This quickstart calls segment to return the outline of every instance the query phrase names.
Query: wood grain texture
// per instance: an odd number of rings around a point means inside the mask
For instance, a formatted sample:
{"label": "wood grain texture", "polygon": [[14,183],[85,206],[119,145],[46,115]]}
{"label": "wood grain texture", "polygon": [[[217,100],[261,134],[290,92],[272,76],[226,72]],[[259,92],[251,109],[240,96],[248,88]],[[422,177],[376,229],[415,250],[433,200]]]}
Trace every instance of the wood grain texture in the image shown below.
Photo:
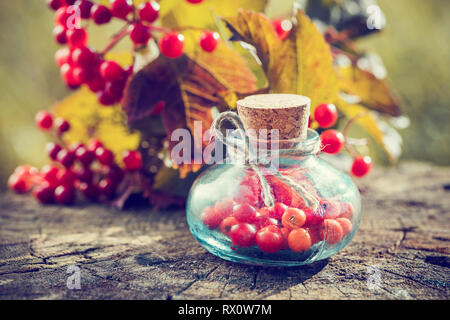
{"label": "wood grain texture", "polygon": [[[40,206],[30,197],[5,193],[0,195],[0,299],[22,298],[33,299],[213,299],[448,299],[450,283],[450,169],[419,163],[405,163],[396,168],[374,170],[370,177],[359,181],[364,209],[361,227],[353,241],[339,253],[329,259],[305,267],[289,268],[266,268],[241,265],[224,261],[209,254],[196,243],[187,228],[184,211],[154,212],[144,209],[121,212],[98,205],[79,205],[74,207]],[[67,267],[75,264],[81,268],[81,290],[70,290],[66,288]],[[379,286],[370,286],[372,270],[379,270],[380,279]]]}

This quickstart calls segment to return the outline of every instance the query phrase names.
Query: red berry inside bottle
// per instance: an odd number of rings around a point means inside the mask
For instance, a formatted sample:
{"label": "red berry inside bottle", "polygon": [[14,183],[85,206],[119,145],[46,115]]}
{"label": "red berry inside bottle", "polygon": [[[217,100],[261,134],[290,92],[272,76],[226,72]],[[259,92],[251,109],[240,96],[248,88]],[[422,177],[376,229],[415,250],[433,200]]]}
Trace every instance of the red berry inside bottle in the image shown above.
{"label": "red berry inside bottle", "polygon": [[247,204],[239,204],[233,207],[233,216],[238,220],[241,222],[246,222],[250,223],[256,221],[257,215],[255,208]]}
{"label": "red berry inside bottle", "polygon": [[255,241],[256,239],[256,244],[261,251],[267,253],[274,253],[278,251],[282,248],[283,242],[283,236],[280,230],[277,226],[268,226],[259,230],[256,234]]}
{"label": "red berry inside bottle", "polygon": [[184,36],[181,34],[174,32],[170,32],[162,37],[159,44],[160,49],[162,53],[166,56],[170,58],[176,58],[182,55],[183,54],[184,40]]}
{"label": "red berry inside bottle", "polygon": [[254,245],[255,243],[256,230],[255,226],[252,225],[247,223],[238,223],[240,224],[233,225],[230,229],[229,236],[232,242],[232,244],[237,246],[244,247],[249,247]]}
{"label": "red berry inside bottle", "polygon": [[337,109],[334,104],[319,104],[314,111],[314,117],[315,121],[319,124],[320,127],[324,128],[328,128],[334,125],[335,124],[338,117],[338,114]]}
{"label": "red berry inside bottle", "polygon": [[217,228],[220,224],[222,220],[221,216],[217,212],[214,208],[215,207],[206,207],[203,211],[201,215],[201,219],[204,225],[208,226],[211,230]]}
{"label": "red berry inside bottle", "polygon": [[305,224],[306,220],[306,216],[304,212],[301,210],[297,208],[288,208],[285,212],[282,217],[282,225],[287,228],[290,229],[296,229],[301,227]]}

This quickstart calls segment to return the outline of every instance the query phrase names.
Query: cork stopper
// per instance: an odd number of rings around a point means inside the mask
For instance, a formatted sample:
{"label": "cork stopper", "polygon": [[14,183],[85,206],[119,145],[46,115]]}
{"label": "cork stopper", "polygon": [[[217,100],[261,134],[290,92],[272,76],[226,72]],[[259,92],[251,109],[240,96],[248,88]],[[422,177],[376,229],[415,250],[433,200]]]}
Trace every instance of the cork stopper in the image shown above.
{"label": "cork stopper", "polygon": [[304,140],[307,136],[308,123],[310,114],[310,99],[304,96],[292,94],[259,94],[249,96],[241,100],[237,101],[237,108],[239,116],[246,130],[254,129],[257,133],[259,129],[267,129],[270,136],[270,129],[279,129],[279,140],[289,140],[293,139]]}

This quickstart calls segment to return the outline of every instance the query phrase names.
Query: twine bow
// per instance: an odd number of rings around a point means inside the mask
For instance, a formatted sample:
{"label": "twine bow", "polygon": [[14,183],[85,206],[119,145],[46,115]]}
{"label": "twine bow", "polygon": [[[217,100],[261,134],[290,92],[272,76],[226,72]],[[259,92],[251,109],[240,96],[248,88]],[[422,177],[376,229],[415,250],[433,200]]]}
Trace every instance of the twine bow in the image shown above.
{"label": "twine bow", "polygon": [[[266,179],[260,166],[260,165],[250,163],[250,140],[246,132],[242,122],[238,115],[234,112],[228,111],[218,115],[211,126],[213,136],[224,144],[237,150],[244,155],[244,159],[256,173],[261,184],[262,188],[262,197],[265,205],[269,207],[273,206],[275,202],[270,186]],[[272,166],[265,166],[274,176],[297,192],[303,199],[308,207],[312,207],[314,211],[318,208],[319,202],[316,197],[309,192],[301,185],[290,178],[281,174],[277,169]],[[244,142],[244,148],[240,148],[223,137],[222,130],[224,121],[230,122],[240,134]],[[317,154],[320,150],[320,139],[317,142],[306,145],[299,149],[280,150],[280,154],[296,156],[303,156],[311,154]]]}

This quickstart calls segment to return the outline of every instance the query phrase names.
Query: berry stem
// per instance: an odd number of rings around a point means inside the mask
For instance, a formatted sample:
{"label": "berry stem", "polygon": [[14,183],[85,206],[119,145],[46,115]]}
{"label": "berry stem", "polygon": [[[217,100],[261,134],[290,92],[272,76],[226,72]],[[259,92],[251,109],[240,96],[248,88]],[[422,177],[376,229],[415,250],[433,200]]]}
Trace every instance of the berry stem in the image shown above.
{"label": "berry stem", "polygon": [[113,37],[111,41],[100,53],[101,56],[103,56],[109,51],[122,39],[127,35],[129,34],[129,24],[126,24],[125,26],[121,28],[119,32],[116,33]]}
{"label": "berry stem", "polygon": [[345,148],[353,158],[359,156],[359,154],[355,149],[353,146],[360,145],[365,145],[369,144],[367,139],[358,139],[348,138],[347,135],[350,128],[356,121],[362,117],[366,116],[370,112],[366,111],[362,111],[348,121],[342,131],[342,133],[344,136],[346,141],[344,145]]}

